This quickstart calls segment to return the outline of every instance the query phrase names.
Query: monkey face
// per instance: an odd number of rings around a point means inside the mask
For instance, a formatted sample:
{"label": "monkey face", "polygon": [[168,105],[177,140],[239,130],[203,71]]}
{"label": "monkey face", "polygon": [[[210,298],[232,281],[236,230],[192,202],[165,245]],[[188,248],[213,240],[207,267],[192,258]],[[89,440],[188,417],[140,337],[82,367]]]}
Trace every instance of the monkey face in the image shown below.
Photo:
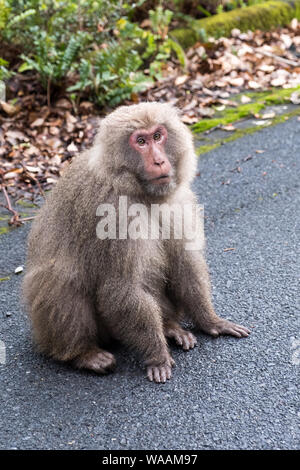
{"label": "monkey face", "polygon": [[166,198],[173,195],[175,190],[182,185],[186,186],[192,181],[196,170],[196,157],[193,144],[192,132],[181,122],[178,110],[166,103],[146,102],[133,105],[120,107],[108,115],[101,121],[95,144],[89,157],[89,169],[96,175],[103,176],[105,167],[106,180],[113,181],[114,188],[118,188],[118,192],[123,195],[142,196],[146,201],[148,195],[151,199]]}
{"label": "monkey face", "polygon": [[162,195],[168,193],[175,186],[174,175],[174,171],[167,154],[166,149],[166,145],[168,138],[168,133],[166,127],[162,125],[154,125],[147,129],[143,128],[135,130],[130,136],[129,141],[130,146],[134,150],[138,157],[139,179],[147,193],[155,195]]}

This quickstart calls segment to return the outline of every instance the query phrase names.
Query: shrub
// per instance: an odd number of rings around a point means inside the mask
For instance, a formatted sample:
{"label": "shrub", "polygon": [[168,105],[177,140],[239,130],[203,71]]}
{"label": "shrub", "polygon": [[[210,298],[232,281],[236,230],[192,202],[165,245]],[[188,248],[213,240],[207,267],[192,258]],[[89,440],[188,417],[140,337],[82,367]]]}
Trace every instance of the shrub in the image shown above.
{"label": "shrub", "polygon": [[142,4],[145,0],[125,3],[118,0],[0,0],[0,39],[18,46],[23,52],[20,58],[24,61],[19,68],[19,73],[30,69],[37,71],[42,84],[48,91],[49,100],[52,85],[60,86],[71,79],[73,85],[68,88],[72,93],[89,92],[99,104],[109,103],[115,105],[127,98],[132,94],[145,89],[153,79],[161,75],[163,64],[174,52],[182,64],[184,63],[184,54],[180,46],[168,37],[168,29],[172,16],[172,12],[159,6],[149,12],[149,27],[145,30],[130,20],[133,10]]}

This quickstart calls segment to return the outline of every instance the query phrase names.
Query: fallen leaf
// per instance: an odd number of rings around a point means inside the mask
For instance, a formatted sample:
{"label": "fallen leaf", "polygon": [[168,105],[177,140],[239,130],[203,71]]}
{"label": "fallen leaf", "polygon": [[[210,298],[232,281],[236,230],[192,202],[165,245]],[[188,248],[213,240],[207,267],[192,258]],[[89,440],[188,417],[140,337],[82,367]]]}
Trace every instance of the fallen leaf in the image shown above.
{"label": "fallen leaf", "polygon": [[72,109],[72,105],[70,101],[64,98],[62,98],[56,102],[55,105],[57,107],[65,109]]}
{"label": "fallen leaf", "polygon": [[197,122],[198,122],[199,119],[198,118],[194,116],[195,117],[191,117],[187,115],[183,115],[182,118],[181,118],[184,123],[189,124],[193,124]]}
{"label": "fallen leaf", "polygon": [[271,119],[275,117],[276,115],[276,113],[274,112],[268,112],[270,113],[266,113],[261,115],[261,119]]}
{"label": "fallen leaf", "polygon": [[235,78],[231,78],[230,80],[230,84],[233,86],[240,87],[244,85],[244,81],[245,81],[243,77],[239,77]]}
{"label": "fallen leaf", "polygon": [[23,169],[18,169],[20,168],[13,170],[8,172],[4,174],[3,178],[6,180],[14,178],[17,178],[19,174],[23,173]]}
{"label": "fallen leaf", "polygon": [[229,125],[225,125],[220,128],[226,131],[231,131],[231,132],[236,130],[236,128],[232,125],[234,124],[227,124]]}
{"label": "fallen leaf", "polygon": [[300,93],[296,91],[291,94],[290,100],[293,104],[298,105],[300,104]]}
{"label": "fallen leaf", "polygon": [[90,112],[94,109],[94,104],[92,102],[86,101],[84,101],[80,103],[79,108],[81,111]]}
{"label": "fallen leaf", "polygon": [[25,134],[20,131],[16,130],[8,130],[6,133],[6,140],[8,140],[11,144],[12,145],[16,145],[18,141],[28,142],[29,140],[29,139]]}
{"label": "fallen leaf", "polygon": [[26,170],[32,173],[39,173],[40,169],[39,167],[27,166],[25,166]]}
{"label": "fallen leaf", "polygon": [[10,104],[4,101],[0,101],[0,109],[1,109],[7,114],[10,116],[14,115],[15,114],[20,111],[20,107],[15,105]]}
{"label": "fallen leaf", "polygon": [[78,148],[77,147],[74,143],[73,141],[72,143],[68,145],[67,150],[69,152],[78,152]]}
{"label": "fallen leaf", "polygon": [[241,98],[241,103],[243,104],[247,104],[251,102],[252,101],[248,96],[244,95],[242,95]]}
{"label": "fallen leaf", "polygon": [[297,18],[293,18],[290,24],[290,27],[294,30],[296,31],[298,27],[298,23],[299,25]]}
{"label": "fallen leaf", "polygon": [[41,127],[44,123],[44,118],[37,118],[35,121],[30,124],[30,127],[34,128],[37,127]]}
{"label": "fallen leaf", "polygon": [[174,83],[175,83],[175,86],[179,86],[185,83],[189,77],[188,75],[183,75],[178,77],[177,77]]}
{"label": "fallen leaf", "polygon": [[286,77],[282,76],[280,77],[278,77],[272,80],[270,83],[272,86],[277,87],[283,86],[286,82]]}
{"label": "fallen leaf", "polygon": [[23,272],[24,269],[23,266],[20,266],[16,268],[14,272],[16,273],[14,274],[21,274],[19,273]]}
{"label": "fallen leaf", "polygon": [[201,116],[206,117],[212,117],[215,113],[214,109],[210,108],[199,107],[198,112]]}
{"label": "fallen leaf", "polygon": [[217,80],[215,83],[216,86],[222,88],[227,86],[227,82],[224,80],[225,81],[221,80]]}
{"label": "fallen leaf", "polygon": [[273,72],[275,70],[275,66],[274,65],[270,65],[268,64],[265,63],[261,64],[258,68],[258,70],[269,73]]}
{"label": "fallen leaf", "polygon": [[57,135],[61,132],[60,131],[58,127],[55,127],[53,126],[49,128],[49,131],[51,135]]}
{"label": "fallen leaf", "polygon": [[262,88],[261,87],[261,85],[257,82],[253,80],[250,80],[248,83],[249,88],[254,89]]}

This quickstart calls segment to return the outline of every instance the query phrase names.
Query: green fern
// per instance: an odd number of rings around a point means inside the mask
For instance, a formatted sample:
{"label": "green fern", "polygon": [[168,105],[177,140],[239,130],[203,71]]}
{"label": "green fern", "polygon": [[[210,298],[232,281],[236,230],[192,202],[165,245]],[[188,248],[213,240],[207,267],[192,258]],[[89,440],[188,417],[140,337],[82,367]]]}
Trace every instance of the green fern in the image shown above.
{"label": "green fern", "polygon": [[0,31],[6,27],[10,12],[10,8],[6,0],[0,0]]}
{"label": "green fern", "polygon": [[72,36],[70,39],[68,44],[63,54],[61,61],[60,71],[60,75],[63,76],[68,72],[71,66],[77,57],[79,51],[81,47],[81,43],[80,38]]}

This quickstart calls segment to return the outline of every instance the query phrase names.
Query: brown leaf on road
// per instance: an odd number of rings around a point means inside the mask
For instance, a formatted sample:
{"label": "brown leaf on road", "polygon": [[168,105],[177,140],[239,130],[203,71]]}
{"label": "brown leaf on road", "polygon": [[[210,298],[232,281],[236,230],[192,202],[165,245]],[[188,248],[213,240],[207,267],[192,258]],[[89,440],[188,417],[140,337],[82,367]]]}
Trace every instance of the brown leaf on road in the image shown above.
{"label": "brown leaf on road", "polygon": [[236,130],[236,129],[233,124],[229,123],[231,124],[229,124],[222,126],[221,125],[221,129],[222,129],[228,132],[232,132]]}

